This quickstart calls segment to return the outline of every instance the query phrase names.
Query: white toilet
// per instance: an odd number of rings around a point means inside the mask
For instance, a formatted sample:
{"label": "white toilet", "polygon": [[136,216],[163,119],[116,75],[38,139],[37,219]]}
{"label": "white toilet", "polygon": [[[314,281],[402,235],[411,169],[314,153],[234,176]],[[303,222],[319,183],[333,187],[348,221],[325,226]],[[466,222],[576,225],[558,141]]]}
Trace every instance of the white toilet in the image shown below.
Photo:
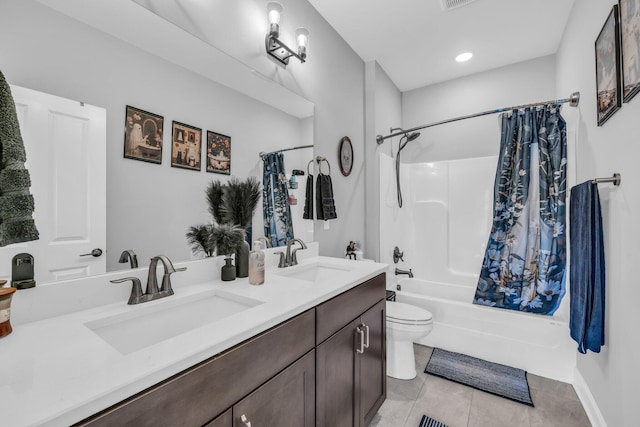
{"label": "white toilet", "polygon": [[386,325],[387,375],[394,378],[408,380],[415,378],[417,374],[416,371],[413,345],[414,341],[429,334],[433,327],[432,314],[426,310],[409,304],[391,301],[386,301]]}

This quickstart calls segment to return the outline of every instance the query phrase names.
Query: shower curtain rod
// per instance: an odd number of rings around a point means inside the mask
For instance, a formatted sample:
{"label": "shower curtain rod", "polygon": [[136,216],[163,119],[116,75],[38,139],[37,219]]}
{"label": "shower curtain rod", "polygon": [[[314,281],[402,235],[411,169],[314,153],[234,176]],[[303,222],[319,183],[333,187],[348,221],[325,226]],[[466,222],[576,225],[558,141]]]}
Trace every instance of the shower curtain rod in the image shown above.
{"label": "shower curtain rod", "polygon": [[277,150],[270,152],[260,152],[259,155],[262,158],[267,155],[269,154],[294,150],[306,148],[312,148],[315,146],[313,145],[303,145],[305,146],[300,146],[288,148]]}
{"label": "shower curtain rod", "polygon": [[579,106],[578,105],[580,97],[580,92],[574,92],[567,98],[558,99],[554,100],[521,105],[501,108],[459,117],[436,122],[421,126],[416,127],[387,135],[388,136],[377,135],[376,140],[378,145],[382,144],[385,139],[403,135],[419,130],[444,124],[467,119],[481,116],[530,107],[542,105],[553,104],[557,105],[565,103],[569,103],[573,107]]}

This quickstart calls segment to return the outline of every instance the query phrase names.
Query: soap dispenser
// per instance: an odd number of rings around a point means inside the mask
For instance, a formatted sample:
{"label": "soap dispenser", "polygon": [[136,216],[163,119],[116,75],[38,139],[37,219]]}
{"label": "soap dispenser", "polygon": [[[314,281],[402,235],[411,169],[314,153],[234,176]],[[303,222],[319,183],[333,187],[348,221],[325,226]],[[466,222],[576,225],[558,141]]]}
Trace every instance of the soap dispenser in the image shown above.
{"label": "soap dispenser", "polygon": [[12,327],[10,322],[11,302],[13,295],[16,291],[16,288],[11,287],[9,288],[1,287],[7,282],[4,280],[0,280],[0,338],[10,334],[12,331]]}
{"label": "soap dispenser", "polygon": [[265,278],[265,255],[263,251],[263,245],[261,240],[256,240],[253,244],[253,249],[250,254],[249,259],[249,284],[254,285],[263,285]]}

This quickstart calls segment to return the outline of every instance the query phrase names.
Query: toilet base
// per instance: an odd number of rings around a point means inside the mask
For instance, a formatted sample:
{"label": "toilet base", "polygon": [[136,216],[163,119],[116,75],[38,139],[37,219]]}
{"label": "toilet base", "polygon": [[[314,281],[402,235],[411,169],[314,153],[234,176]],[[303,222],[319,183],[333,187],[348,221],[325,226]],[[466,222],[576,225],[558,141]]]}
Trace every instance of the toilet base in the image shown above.
{"label": "toilet base", "polygon": [[392,341],[387,338],[387,342],[386,346],[387,352],[387,376],[403,380],[410,380],[416,377],[417,375],[415,364],[414,350],[412,341]]}

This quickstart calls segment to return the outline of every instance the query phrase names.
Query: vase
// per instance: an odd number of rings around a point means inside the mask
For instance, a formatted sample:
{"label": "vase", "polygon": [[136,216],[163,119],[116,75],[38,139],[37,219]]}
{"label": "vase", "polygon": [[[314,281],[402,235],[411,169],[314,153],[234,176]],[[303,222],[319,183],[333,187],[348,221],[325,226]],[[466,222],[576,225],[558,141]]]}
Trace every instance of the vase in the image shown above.
{"label": "vase", "polygon": [[248,277],[249,263],[249,257],[250,249],[249,244],[244,240],[238,248],[235,254],[236,266],[236,277],[241,278]]}
{"label": "vase", "polygon": [[221,280],[224,281],[230,281],[235,280],[236,276],[236,268],[232,262],[232,258],[229,256],[225,258],[225,264],[221,269]]}

